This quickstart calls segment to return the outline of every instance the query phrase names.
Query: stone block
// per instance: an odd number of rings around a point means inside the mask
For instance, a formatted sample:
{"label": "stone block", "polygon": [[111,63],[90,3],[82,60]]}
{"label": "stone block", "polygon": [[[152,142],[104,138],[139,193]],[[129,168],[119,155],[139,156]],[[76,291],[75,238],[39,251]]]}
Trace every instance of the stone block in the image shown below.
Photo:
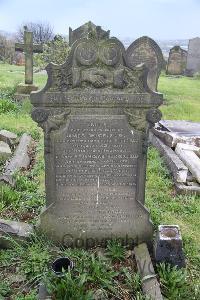
{"label": "stone block", "polygon": [[175,182],[180,182],[185,183],[187,179],[188,172],[189,172],[187,167],[185,165],[180,159],[177,155],[170,147],[166,145],[157,137],[151,132],[150,131],[149,138],[149,139],[151,143],[159,152],[163,158],[174,178]]}
{"label": "stone block", "polygon": [[6,143],[10,146],[11,146],[17,142],[17,135],[14,133],[7,130],[0,130],[0,141],[2,141]]}
{"label": "stone block", "polygon": [[138,271],[141,277],[142,283],[142,288],[144,293],[147,297],[147,299],[158,300],[162,300],[163,298],[161,293],[160,286],[157,280],[153,265],[151,259],[147,246],[145,243],[143,243],[134,248],[134,252],[137,265]]}
{"label": "stone block", "polygon": [[11,155],[12,153],[10,148],[8,144],[2,141],[0,141],[0,161],[4,161],[8,159]]}
{"label": "stone block", "polygon": [[[200,184],[200,159],[198,155],[199,155],[199,149],[200,148],[189,145],[185,145],[181,143],[178,143],[175,149],[176,154],[178,155],[183,162],[188,168],[193,175]],[[192,151],[193,150],[195,151]]]}
{"label": "stone block", "polygon": [[33,226],[29,224],[22,222],[11,221],[9,220],[0,219],[0,248],[12,248],[16,246],[15,244],[16,242],[19,243],[24,241],[30,238],[31,234],[33,234]]}
{"label": "stone block", "polygon": [[12,158],[7,165],[4,172],[0,178],[0,182],[8,183],[9,184],[13,186],[15,185],[14,174],[15,172],[20,170],[22,168],[27,169],[30,164],[31,159],[29,155],[29,148],[31,144],[32,140],[31,136],[27,135],[29,134],[24,133],[20,139],[20,141],[18,145]]}
{"label": "stone block", "polygon": [[180,229],[178,225],[160,225],[157,232],[154,251],[155,249],[155,259],[157,263],[163,263],[161,262],[169,263],[173,266],[176,266],[180,268],[185,267],[185,259],[183,251],[182,239]]}
{"label": "stone block", "polygon": [[32,91],[37,91],[38,89],[38,87],[33,84],[19,84],[16,89],[16,94],[19,95],[30,95]]}

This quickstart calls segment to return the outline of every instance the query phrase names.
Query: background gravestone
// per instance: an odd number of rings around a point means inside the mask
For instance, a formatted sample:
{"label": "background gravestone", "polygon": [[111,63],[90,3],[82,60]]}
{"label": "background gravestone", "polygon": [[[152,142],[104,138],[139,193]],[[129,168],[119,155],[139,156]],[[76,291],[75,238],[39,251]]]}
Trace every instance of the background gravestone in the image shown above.
{"label": "background gravestone", "polygon": [[102,26],[97,26],[93,23],[90,21],[79,27],[74,30],[73,31],[71,27],[69,27],[69,44],[70,46],[77,40],[81,38],[87,38],[89,33],[96,33],[100,36],[101,34],[101,38],[109,38],[110,32],[111,31],[105,31],[100,27]]}
{"label": "background gravestone", "polygon": [[15,50],[17,51],[24,52],[25,56],[25,84],[19,84],[17,87],[16,91],[20,96],[20,94],[24,95],[29,94],[33,91],[35,91],[39,88],[34,85],[33,84],[33,53],[42,53],[43,51],[43,46],[38,44],[33,44],[33,33],[30,31],[28,31],[26,26],[24,26],[24,43],[16,43],[15,46]]}
{"label": "background gravestone", "polygon": [[127,64],[129,68],[132,68],[139,64],[144,63],[149,70],[148,75],[147,82],[150,89],[154,91],[157,91],[157,86],[159,75],[160,75],[163,64],[164,59],[163,58],[162,52],[160,48],[155,41],[150,38],[146,36],[145,36],[136,40],[128,47],[127,52]]}
{"label": "background gravestone", "polygon": [[184,74],[184,73],[186,66],[187,55],[187,51],[183,49],[179,46],[174,46],[174,47],[170,49],[169,57],[168,60],[167,71],[166,73],[170,75],[180,75]]}
{"label": "background gravestone", "polygon": [[66,63],[60,66],[51,64],[47,65],[48,79],[47,84],[42,91],[31,93],[31,101],[34,107],[32,118],[44,129],[45,155],[46,192],[46,209],[41,215],[40,228],[51,238],[66,245],[76,245],[77,239],[83,243],[89,239],[98,242],[115,237],[130,238],[138,242],[147,241],[152,238],[153,230],[152,224],[149,218],[149,213],[144,206],[145,194],[145,178],[148,129],[161,118],[161,114],[157,108],[162,102],[162,95],[149,90],[147,86],[146,69],[142,66],[130,69],[125,64],[126,54],[123,44],[115,38],[102,39],[97,33],[97,39],[80,39],[74,43]]}
{"label": "background gravestone", "polygon": [[200,39],[198,36],[197,38],[191,39],[189,41],[188,52],[187,59],[187,63],[186,70],[187,68],[187,73],[192,75],[198,72],[200,72]]}

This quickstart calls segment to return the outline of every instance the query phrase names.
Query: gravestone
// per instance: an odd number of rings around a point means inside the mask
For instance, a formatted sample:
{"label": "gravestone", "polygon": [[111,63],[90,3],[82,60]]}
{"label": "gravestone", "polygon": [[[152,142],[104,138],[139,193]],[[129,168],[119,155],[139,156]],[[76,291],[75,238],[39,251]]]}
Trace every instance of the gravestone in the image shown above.
{"label": "gravestone", "polygon": [[39,88],[34,85],[33,84],[33,53],[42,53],[43,49],[42,45],[35,44],[34,46],[33,41],[33,33],[27,30],[27,28],[25,25],[24,30],[24,44],[18,43],[15,44],[15,50],[17,51],[24,52],[25,56],[25,84],[21,84],[17,86],[17,91],[16,89],[17,94],[29,94],[33,91],[37,90]]}
{"label": "gravestone", "polygon": [[130,68],[126,65],[126,52],[122,43],[116,38],[102,39],[101,35],[94,39],[86,38],[77,40],[73,45],[70,53],[65,63],[59,66],[52,64],[47,65],[48,81],[43,90],[31,93],[31,102],[34,106],[32,117],[44,131],[45,157],[46,191],[46,208],[40,217],[40,229],[55,241],[70,246],[88,246],[88,240],[90,246],[115,237],[123,238],[127,242],[129,238],[138,242],[147,241],[152,238],[153,229],[148,212],[144,205],[145,197],[145,181],[147,146],[149,128],[162,117],[157,107],[162,103],[162,95],[148,89],[146,69],[144,65]]}
{"label": "gravestone", "polygon": [[189,41],[188,53],[187,58],[187,64],[186,68],[187,70],[187,74],[192,75],[193,75],[198,72],[200,72],[200,39],[199,37],[195,37],[197,38],[191,39]]}
{"label": "gravestone", "polygon": [[72,44],[76,41],[81,38],[85,38],[89,37],[90,34],[95,34],[96,32],[98,36],[101,36],[101,38],[109,38],[110,32],[111,31],[105,31],[100,27],[102,26],[97,26],[90,21],[79,27],[74,30],[73,31],[71,27],[69,27],[69,45],[72,46]]}
{"label": "gravestone", "polygon": [[187,51],[183,49],[179,46],[174,46],[174,47],[170,49],[170,51],[168,61],[167,69],[166,73],[170,75],[180,75],[184,74],[184,73],[186,66],[187,55]]}
{"label": "gravestone", "polygon": [[144,37],[139,38],[136,40],[128,47],[127,52],[127,64],[129,68],[133,68],[139,64],[144,63],[149,70],[148,74],[147,81],[149,88],[153,91],[157,91],[157,87],[158,79],[162,69],[164,59],[163,58],[162,52],[160,48],[155,41],[150,38],[146,36],[142,36]]}

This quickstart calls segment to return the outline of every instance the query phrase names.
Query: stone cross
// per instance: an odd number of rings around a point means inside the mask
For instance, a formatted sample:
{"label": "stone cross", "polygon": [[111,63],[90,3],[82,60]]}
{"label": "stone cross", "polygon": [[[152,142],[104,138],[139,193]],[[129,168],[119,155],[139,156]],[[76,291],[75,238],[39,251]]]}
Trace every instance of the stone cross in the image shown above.
{"label": "stone cross", "polygon": [[27,30],[27,28],[25,25],[24,30],[24,43],[16,43],[15,45],[15,49],[16,51],[20,51],[25,53],[25,84],[33,84],[33,53],[42,53],[43,51],[43,46],[38,44],[33,45],[33,33]]}

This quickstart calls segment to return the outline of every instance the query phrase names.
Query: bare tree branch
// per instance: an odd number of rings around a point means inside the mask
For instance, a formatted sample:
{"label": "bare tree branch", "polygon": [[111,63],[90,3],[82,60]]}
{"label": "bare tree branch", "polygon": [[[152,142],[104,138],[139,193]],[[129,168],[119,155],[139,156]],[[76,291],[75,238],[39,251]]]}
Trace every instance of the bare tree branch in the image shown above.
{"label": "bare tree branch", "polygon": [[28,30],[33,32],[33,42],[36,43],[46,43],[52,40],[54,36],[53,30],[52,26],[48,23],[40,22],[36,23],[32,22],[25,22],[18,28],[17,35],[17,39],[20,43],[21,42],[23,41],[24,33],[24,26],[26,26]]}

